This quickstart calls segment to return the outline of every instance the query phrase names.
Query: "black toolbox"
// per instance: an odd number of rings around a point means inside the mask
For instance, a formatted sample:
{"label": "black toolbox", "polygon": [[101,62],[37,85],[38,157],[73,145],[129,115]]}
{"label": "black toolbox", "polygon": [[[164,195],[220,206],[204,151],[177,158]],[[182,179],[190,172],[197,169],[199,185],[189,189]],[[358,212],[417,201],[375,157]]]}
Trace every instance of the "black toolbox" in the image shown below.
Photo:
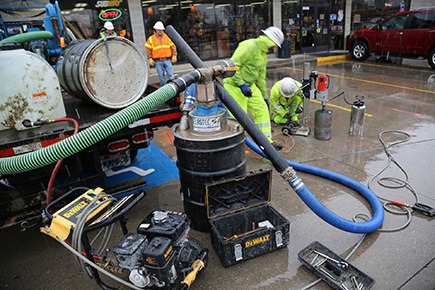
{"label": "black toolbox", "polygon": [[298,255],[299,260],[310,270],[333,288],[339,290],[363,289],[368,290],[375,284],[375,280],[362,272],[325,246],[319,242],[315,241],[299,252]]}
{"label": "black toolbox", "polygon": [[224,267],[226,267],[287,246],[289,241],[290,222],[270,204],[272,170],[258,170],[242,176],[206,185],[206,200],[207,212],[211,228],[210,232],[212,245]]}

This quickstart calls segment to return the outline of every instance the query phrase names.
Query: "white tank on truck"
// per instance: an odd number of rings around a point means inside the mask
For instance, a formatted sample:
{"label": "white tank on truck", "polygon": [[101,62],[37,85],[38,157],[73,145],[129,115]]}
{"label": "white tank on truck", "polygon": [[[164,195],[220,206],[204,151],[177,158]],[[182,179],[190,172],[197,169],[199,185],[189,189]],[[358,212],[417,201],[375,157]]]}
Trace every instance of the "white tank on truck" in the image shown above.
{"label": "white tank on truck", "polygon": [[21,49],[0,51],[0,130],[14,129],[18,131],[29,128],[23,125],[24,120],[32,120],[61,118],[66,116],[65,109],[58,77],[56,73],[49,63],[37,54]]}

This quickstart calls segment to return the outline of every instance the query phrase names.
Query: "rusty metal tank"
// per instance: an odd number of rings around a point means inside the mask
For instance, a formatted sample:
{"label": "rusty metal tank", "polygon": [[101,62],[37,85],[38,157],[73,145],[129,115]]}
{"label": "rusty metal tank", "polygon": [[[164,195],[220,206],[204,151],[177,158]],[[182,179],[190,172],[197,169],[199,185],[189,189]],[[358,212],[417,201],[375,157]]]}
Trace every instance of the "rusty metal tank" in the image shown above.
{"label": "rusty metal tank", "polygon": [[40,119],[52,119],[65,117],[66,115],[58,77],[56,73],[49,63],[37,54],[21,49],[16,49],[12,50],[4,50],[0,51],[0,130],[14,129],[18,131],[29,129],[23,125],[23,121],[27,119],[33,121]]}
{"label": "rusty metal tank", "polygon": [[112,109],[118,109],[126,107],[139,99],[143,94],[147,86],[149,74],[149,67],[145,58],[136,45],[127,39],[120,37],[108,37],[103,39],[79,40],[71,42],[69,48],[63,52],[58,61],[56,69],[61,85],[69,94],[82,99],[92,101],[104,107]]}

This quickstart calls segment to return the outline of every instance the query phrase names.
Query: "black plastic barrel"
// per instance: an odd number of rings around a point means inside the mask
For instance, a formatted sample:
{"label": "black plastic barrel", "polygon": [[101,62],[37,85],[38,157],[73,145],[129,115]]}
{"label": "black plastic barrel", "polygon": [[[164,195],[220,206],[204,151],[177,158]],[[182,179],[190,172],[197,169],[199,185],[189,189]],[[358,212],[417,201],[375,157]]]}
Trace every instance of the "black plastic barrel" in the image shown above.
{"label": "black plastic barrel", "polygon": [[[210,226],[207,213],[207,209],[205,197],[206,191],[205,185],[233,177],[244,175],[246,171],[245,136],[243,129],[231,130],[219,134],[207,136],[196,136],[187,131],[181,131],[177,124],[173,130],[174,138],[174,144],[176,148],[177,156],[177,166],[180,174],[181,194],[183,199],[184,211],[188,216],[191,221],[191,227],[199,231],[206,232],[210,232]],[[230,128],[234,122],[230,120],[228,123]]]}
{"label": "black plastic barrel", "polygon": [[315,111],[315,122],[314,133],[314,137],[319,140],[330,140],[331,138],[332,126],[332,111],[323,109]]}
{"label": "black plastic barrel", "polygon": [[283,44],[282,42],[281,48],[278,48],[278,58],[290,58],[291,56],[291,45],[292,47],[291,40],[289,39],[284,39]]}

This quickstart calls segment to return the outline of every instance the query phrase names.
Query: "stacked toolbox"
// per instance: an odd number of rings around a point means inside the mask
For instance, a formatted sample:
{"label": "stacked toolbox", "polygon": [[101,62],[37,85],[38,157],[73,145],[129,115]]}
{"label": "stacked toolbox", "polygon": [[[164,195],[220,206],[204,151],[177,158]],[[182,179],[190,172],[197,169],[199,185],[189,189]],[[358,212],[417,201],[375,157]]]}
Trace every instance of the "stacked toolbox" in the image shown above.
{"label": "stacked toolbox", "polygon": [[210,230],[212,245],[225,268],[226,267],[287,246],[289,242],[289,236],[290,222],[272,206],[269,203],[271,195],[271,184],[272,170],[258,170],[242,176],[206,185],[206,203],[208,216],[211,226]]}

